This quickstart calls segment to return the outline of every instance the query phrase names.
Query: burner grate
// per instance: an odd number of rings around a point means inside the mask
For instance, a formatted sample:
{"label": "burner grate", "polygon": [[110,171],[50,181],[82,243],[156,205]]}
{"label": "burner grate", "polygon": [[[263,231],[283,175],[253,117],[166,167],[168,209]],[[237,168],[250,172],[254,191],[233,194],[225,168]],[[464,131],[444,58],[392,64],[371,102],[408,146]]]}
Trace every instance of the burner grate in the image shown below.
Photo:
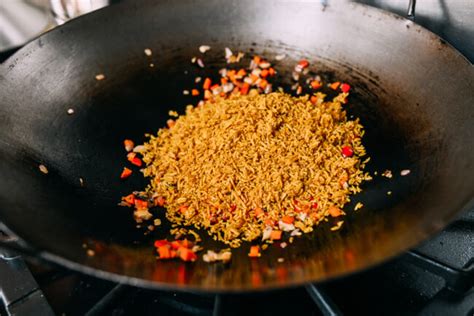
{"label": "burner grate", "polygon": [[[157,313],[179,315],[241,315],[247,313],[284,315],[289,314],[333,315],[368,314],[401,315],[410,314],[423,315],[473,315],[474,309],[474,263],[472,221],[474,210],[465,215],[427,243],[384,265],[343,279],[316,285],[310,284],[304,287],[246,294],[222,294],[216,295],[147,290],[97,279],[58,268],[47,268],[33,264],[27,266],[21,257],[0,250],[0,315],[51,315],[65,313],[69,315],[127,315],[131,314],[152,315]],[[388,305],[394,309],[387,313]]]}

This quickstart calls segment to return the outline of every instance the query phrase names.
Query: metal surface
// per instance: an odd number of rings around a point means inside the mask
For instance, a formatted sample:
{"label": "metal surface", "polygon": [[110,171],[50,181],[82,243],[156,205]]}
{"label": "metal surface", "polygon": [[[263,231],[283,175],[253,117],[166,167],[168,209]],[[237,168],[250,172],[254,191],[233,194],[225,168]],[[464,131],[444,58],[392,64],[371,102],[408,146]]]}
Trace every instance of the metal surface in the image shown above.
{"label": "metal surface", "polygon": [[54,314],[52,310],[39,287],[22,258],[18,256],[5,256],[0,254],[0,295],[1,303],[5,304],[5,308],[8,312],[8,315],[20,315],[24,316],[31,315],[42,315],[46,316]]}
{"label": "metal surface", "polygon": [[[228,4],[224,10],[214,13],[219,1],[146,1],[117,5],[77,19],[43,36],[25,47],[6,62],[1,71],[0,145],[0,219],[28,245],[30,251],[42,258],[97,276],[140,286],[219,291],[258,290],[299,284],[341,276],[375,265],[413,246],[440,229],[472,199],[474,187],[474,137],[471,125],[473,118],[473,69],[463,57],[436,36],[407,20],[375,9],[355,4],[329,5],[323,12],[319,3],[301,2],[242,1]],[[166,236],[166,226],[154,235],[145,236],[136,228],[129,210],[115,206],[121,195],[144,186],[145,182],[137,179],[122,184],[116,175],[123,165],[122,139],[128,137],[141,141],[145,132],[154,131],[165,124],[167,111],[195,101],[181,94],[183,88],[193,85],[194,77],[207,71],[191,67],[189,61],[203,42],[213,47],[205,56],[206,66],[223,66],[223,50],[225,46],[248,52],[252,50],[270,57],[284,52],[290,57],[276,65],[283,78],[301,56],[309,58],[317,72],[326,77],[347,81],[355,87],[347,111],[360,117],[367,131],[364,141],[373,160],[368,168],[372,171],[394,170],[394,179],[376,177],[355,200],[365,203],[364,209],[356,214],[350,212],[343,230],[329,233],[329,225],[323,225],[313,234],[299,239],[289,248],[270,247],[258,261],[247,258],[247,244],[233,252],[233,260],[227,267],[203,263],[156,262],[152,252],[152,239]],[[49,175],[40,174],[37,167],[41,162],[49,167]],[[83,243],[95,250],[95,257],[87,257]],[[150,61],[142,50],[148,47],[155,52]],[[399,170],[412,169],[409,177],[399,177]],[[98,83],[93,76],[103,72],[107,79]],[[276,260],[279,256],[285,259],[275,274]],[[212,240],[205,239],[203,247],[216,247]],[[70,117],[66,112],[72,106],[76,113]],[[79,176],[85,180],[85,187],[79,185]],[[156,67],[147,67],[152,60]]]}
{"label": "metal surface", "polygon": [[416,0],[409,0],[409,4],[407,13],[407,17],[413,20],[415,19],[415,18]]}
{"label": "metal surface", "polygon": [[343,315],[339,309],[329,297],[324,290],[320,289],[313,284],[310,284],[305,287],[310,297],[314,300],[322,314],[322,315],[327,316],[336,316]]}

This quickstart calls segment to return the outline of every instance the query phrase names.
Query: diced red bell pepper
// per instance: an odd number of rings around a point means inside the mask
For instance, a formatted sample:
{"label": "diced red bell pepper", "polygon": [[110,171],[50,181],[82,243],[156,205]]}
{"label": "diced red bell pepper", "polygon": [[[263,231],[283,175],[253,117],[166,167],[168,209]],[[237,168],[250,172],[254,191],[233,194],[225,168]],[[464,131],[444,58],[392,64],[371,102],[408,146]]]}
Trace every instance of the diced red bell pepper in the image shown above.
{"label": "diced red bell pepper", "polygon": [[132,159],[131,158],[130,162],[135,165],[139,167],[143,166],[142,165],[142,160],[140,158],[136,157]]}
{"label": "diced red bell pepper", "polygon": [[154,247],[158,248],[162,246],[169,245],[169,242],[165,239],[161,240],[156,240],[154,243]]}
{"label": "diced red bell pepper", "polygon": [[341,152],[342,150],[342,155],[345,157],[349,157],[353,156],[354,153],[352,148],[349,146],[343,146]]}
{"label": "diced red bell pepper", "polygon": [[299,61],[298,64],[298,65],[302,67],[303,69],[308,67],[309,65],[309,61],[304,59],[303,59]]}
{"label": "diced red bell pepper", "polygon": [[158,247],[157,252],[158,250],[159,258],[162,259],[170,259],[171,257],[170,248],[166,245]]}
{"label": "diced red bell pepper", "polygon": [[349,92],[351,88],[349,84],[344,83],[342,84],[341,84],[340,88],[342,92],[347,93]]}

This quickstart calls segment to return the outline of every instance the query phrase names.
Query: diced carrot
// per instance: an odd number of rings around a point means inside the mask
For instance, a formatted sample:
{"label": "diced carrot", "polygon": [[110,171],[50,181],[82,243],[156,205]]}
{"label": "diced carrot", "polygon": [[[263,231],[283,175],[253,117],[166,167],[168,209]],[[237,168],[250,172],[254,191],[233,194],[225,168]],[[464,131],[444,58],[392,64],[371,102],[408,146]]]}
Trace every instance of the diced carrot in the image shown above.
{"label": "diced carrot", "polygon": [[169,242],[165,239],[161,240],[156,240],[154,243],[154,247],[157,248],[164,246],[169,244]]}
{"label": "diced carrot", "polygon": [[280,240],[282,236],[282,231],[280,230],[273,230],[270,235],[270,239],[275,240]]}
{"label": "diced carrot", "polygon": [[223,85],[227,83],[228,81],[228,79],[226,78],[221,78],[220,82],[221,80],[221,85]]}
{"label": "diced carrot", "polygon": [[260,64],[261,60],[261,57],[256,55],[257,56],[254,56],[253,60],[256,65]]}
{"label": "diced carrot", "polygon": [[177,256],[177,251],[173,249],[171,249],[170,252],[170,258],[176,258]]}
{"label": "diced carrot", "polygon": [[242,78],[248,73],[244,70],[246,69],[241,68],[237,73],[237,76],[241,78]]}
{"label": "diced carrot", "polygon": [[148,208],[148,204],[147,201],[145,201],[138,199],[135,198],[134,203],[135,207],[138,209],[146,209]]}
{"label": "diced carrot", "polygon": [[181,205],[179,208],[179,212],[183,214],[185,213],[188,208],[188,206],[186,205]]}
{"label": "diced carrot", "polygon": [[317,97],[313,95],[313,96],[310,97],[310,101],[313,105],[317,103],[318,99]]}
{"label": "diced carrot", "polygon": [[320,84],[322,83],[316,80],[312,80],[310,84],[313,89],[317,89],[321,88],[322,85]]}
{"label": "diced carrot", "polygon": [[339,87],[340,83],[341,82],[335,82],[331,84],[330,83],[330,88],[334,90],[335,90]]}
{"label": "diced carrot", "polygon": [[172,128],[175,124],[175,121],[171,119],[169,119],[168,118],[167,123],[168,128]]}
{"label": "diced carrot", "polygon": [[292,224],[294,221],[294,217],[286,215],[284,216],[283,216],[281,220],[285,223],[290,224]]}
{"label": "diced carrot", "polygon": [[203,89],[205,90],[209,90],[210,86],[211,88],[211,83],[212,83],[210,78],[206,78],[204,81],[203,85]]}
{"label": "diced carrot", "polygon": [[266,89],[264,88],[268,85],[268,81],[264,79],[262,79],[259,84],[259,87],[262,89]]}
{"label": "diced carrot", "polygon": [[250,74],[250,76],[249,76],[252,81],[252,83],[255,83],[259,78],[260,77],[254,74]]}
{"label": "diced carrot", "polygon": [[190,249],[191,248],[195,245],[194,244],[192,241],[185,239],[181,241],[181,244],[182,246]]}
{"label": "diced carrot", "polygon": [[269,73],[270,76],[274,76],[276,73],[276,72],[274,68],[270,68],[268,69]]}
{"label": "diced carrot", "polygon": [[248,255],[250,257],[259,257],[261,256],[260,251],[260,247],[257,245],[250,247],[250,251]]}
{"label": "diced carrot", "polygon": [[263,69],[260,74],[260,77],[265,78],[269,75],[269,70],[265,69]]}
{"label": "diced carrot", "polygon": [[311,212],[309,215],[309,216],[313,221],[317,221],[320,217],[318,213],[316,212]]}
{"label": "diced carrot", "polygon": [[266,219],[264,222],[265,225],[270,226],[271,226],[275,225],[275,221],[271,219]]}
{"label": "diced carrot", "polygon": [[350,91],[351,88],[349,84],[348,84],[345,83],[341,84],[340,88],[342,92],[346,93]]}
{"label": "diced carrot", "polygon": [[126,139],[124,141],[124,146],[126,151],[129,152],[132,150],[133,150],[134,146],[134,142],[132,140]]}
{"label": "diced carrot", "polygon": [[125,166],[120,176],[121,179],[125,179],[129,177],[130,175],[131,177],[132,172],[133,171],[126,167]]}
{"label": "diced carrot", "polygon": [[160,260],[161,259],[167,259],[171,258],[170,249],[168,246],[165,245],[163,246],[158,247],[158,252]]}
{"label": "diced carrot", "polygon": [[248,83],[244,83],[240,91],[242,95],[247,95],[249,91],[250,85]]}
{"label": "diced carrot", "polygon": [[343,214],[342,210],[335,206],[331,206],[330,208],[329,206],[328,213],[333,217],[338,217],[342,215],[343,215]]}
{"label": "diced carrot", "polygon": [[258,207],[256,208],[255,209],[255,215],[258,217],[264,214],[264,212],[262,208]]}
{"label": "diced carrot", "polygon": [[194,261],[197,259],[197,255],[191,250],[187,248],[183,247],[180,247],[177,252],[179,256],[181,259],[182,260],[186,262],[190,261]]}
{"label": "diced carrot", "polygon": [[198,96],[199,94],[199,90],[197,89],[192,89],[191,94],[194,96]]}
{"label": "diced carrot", "polygon": [[131,205],[134,205],[135,199],[135,198],[134,194],[130,194],[124,197],[122,197],[122,200]]}
{"label": "diced carrot", "polygon": [[127,159],[130,161],[134,158],[136,157],[136,153],[135,152],[131,152],[127,154]]}
{"label": "diced carrot", "polygon": [[228,78],[233,82],[235,81],[236,71],[234,70],[228,70],[226,75],[227,75]]}
{"label": "diced carrot", "polygon": [[210,89],[211,90],[213,90],[218,88],[221,86],[219,84],[215,84],[211,86]]}
{"label": "diced carrot", "polygon": [[300,213],[304,213],[306,214],[308,213],[308,209],[306,208],[302,208],[300,209],[295,207],[294,210],[294,212]]}
{"label": "diced carrot", "polygon": [[159,197],[154,200],[156,206],[164,207],[162,206],[164,206],[166,202],[164,197]]}

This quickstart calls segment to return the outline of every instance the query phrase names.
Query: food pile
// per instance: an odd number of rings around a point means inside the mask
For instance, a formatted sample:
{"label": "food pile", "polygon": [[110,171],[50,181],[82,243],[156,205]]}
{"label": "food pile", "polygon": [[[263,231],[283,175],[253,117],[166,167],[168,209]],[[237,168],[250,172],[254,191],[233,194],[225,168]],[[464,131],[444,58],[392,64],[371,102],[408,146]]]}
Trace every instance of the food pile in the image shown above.
{"label": "food pile", "polygon": [[[319,91],[324,86],[319,77],[306,78],[307,87],[312,91],[311,95],[292,96],[281,91],[275,93],[269,80],[277,74],[270,62],[258,56],[253,56],[248,69],[220,69],[220,82],[214,83],[209,77],[203,80],[196,78],[196,84],[202,85],[202,93],[198,88],[190,90],[193,96],[205,96],[196,106],[189,105],[181,116],[172,110],[166,127],[159,130],[158,135],[146,135],[150,138],[145,144],[137,146],[129,139],[124,142],[130,163],[142,169],[143,175],[151,180],[146,190],[123,197],[121,205],[133,207],[135,220],[139,223],[150,221],[155,217],[150,210],[156,206],[166,207],[166,217],[173,225],[174,241],[160,240],[155,243],[160,259],[180,258],[184,261],[196,261],[200,237],[192,228],[205,231],[215,239],[233,248],[241,246],[243,241],[253,242],[249,252],[250,257],[261,256],[260,246],[279,241],[285,246],[296,236],[313,231],[314,227],[330,218],[339,218],[345,215],[343,208],[353,194],[360,192],[360,183],[372,179],[363,169],[368,160],[361,141],[364,131],[358,119],[349,120],[343,108],[351,87],[344,83],[331,83],[327,86],[339,94],[327,101],[326,95]],[[301,95],[303,88],[299,82],[309,65],[308,61],[302,60],[295,67],[293,77],[297,83],[293,87],[297,95]],[[202,258],[208,262],[230,260],[230,250],[216,252],[209,250]],[[236,56],[226,50],[226,58],[229,64],[244,57],[241,53]],[[120,178],[125,179],[132,175],[132,169],[124,168]],[[331,230],[339,229],[344,221],[338,220]],[[182,238],[191,234],[195,242]]]}

